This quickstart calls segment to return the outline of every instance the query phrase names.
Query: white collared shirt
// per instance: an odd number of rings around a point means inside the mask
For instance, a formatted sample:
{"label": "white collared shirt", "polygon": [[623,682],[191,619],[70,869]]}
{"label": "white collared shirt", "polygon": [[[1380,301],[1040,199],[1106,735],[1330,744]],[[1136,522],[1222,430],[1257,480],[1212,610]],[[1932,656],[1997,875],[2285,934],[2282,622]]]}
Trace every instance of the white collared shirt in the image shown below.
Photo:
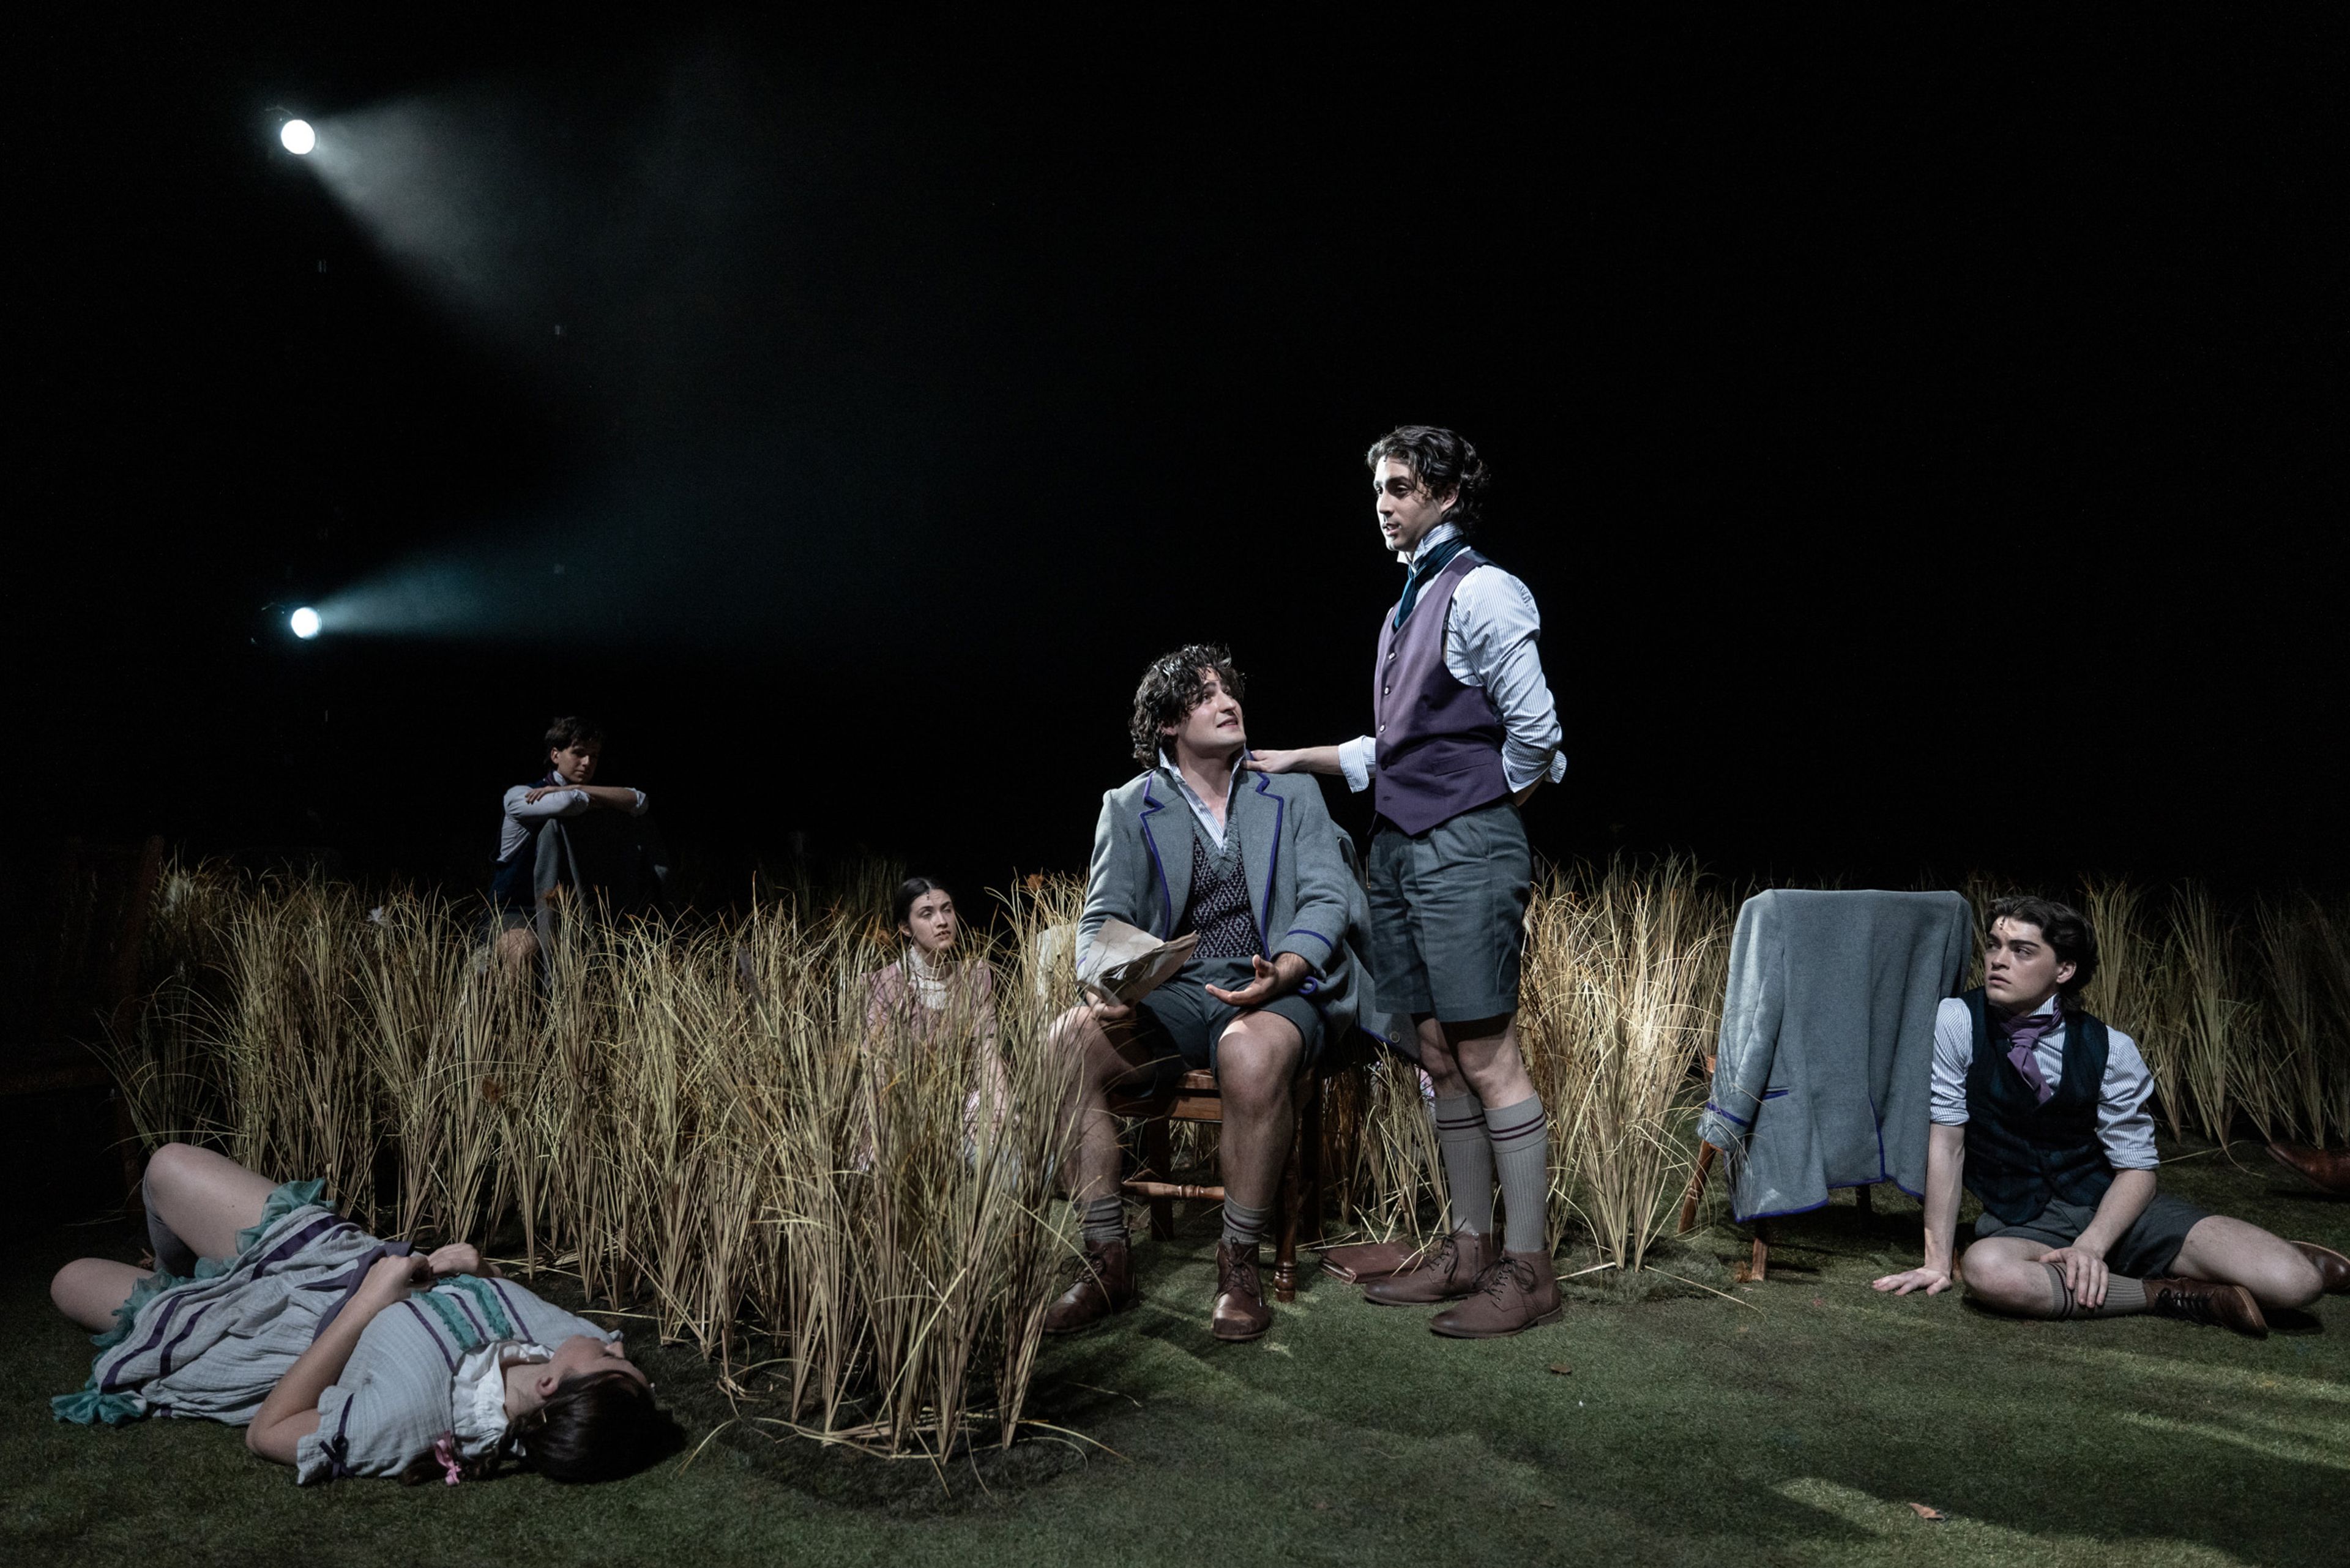
{"label": "white collared shirt", "polygon": [[1229,821],[1232,802],[1238,792],[1242,770],[1236,760],[1228,786],[1224,819],[1220,821],[1205,801],[1191,785],[1163,748],[1159,754],[1159,766],[1174,783],[1197,819],[1209,835],[1220,854],[1224,847],[1226,825]]}
{"label": "white collared shirt", "polygon": [[[1539,660],[1540,618],[1534,598],[1520,578],[1487,562],[1472,567],[1457,583],[1447,615],[1443,660],[1449,673],[1464,685],[1482,690],[1504,728],[1503,756],[1505,782],[1513,792],[1539,780],[1563,779],[1568,763],[1559,750],[1564,735]],[[1351,791],[1368,789],[1376,764],[1376,740],[1367,733],[1339,746],[1339,763]],[[1427,552],[1461,534],[1457,525],[1444,522],[1423,537],[1409,556],[1398,555],[1408,567]]]}
{"label": "white collared shirt", "polygon": [[[2150,1074],[2133,1039],[2108,1025],[2108,1055],[2099,1094],[2096,1130],[2107,1159],[2116,1169],[2154,1169],[2159,1163],[2154,1142],[2154,1120],[2147,1106],[2153,1086]],[[1929,1115],[1937,1125],[1963,1126],[1970,1120],[1966,1081],[1975,1051],[1972,1015],[1962,999],[1944,999],[1937,1013]],[[2062,1082],[2065,1030],[2054,1027],[2040,1036],[2033,1055],[2045,1082],[2053,1087]],[[2036,1017],[2056,1011],[2059,1000],[2054,995],[2031,1015]]]}

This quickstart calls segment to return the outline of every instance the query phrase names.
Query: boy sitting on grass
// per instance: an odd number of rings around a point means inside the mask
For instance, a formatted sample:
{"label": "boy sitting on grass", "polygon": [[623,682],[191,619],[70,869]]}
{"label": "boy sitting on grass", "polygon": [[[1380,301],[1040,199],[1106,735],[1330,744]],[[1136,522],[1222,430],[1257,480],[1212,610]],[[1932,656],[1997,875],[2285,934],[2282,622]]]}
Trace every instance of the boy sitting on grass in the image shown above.
{"label": "boy sitting on grass", "polygon": [[2078,996],[2097,968],[2095,936],[2081,913],[2050,899],[2022,897],[2000,899],[1990,910],[1984,986],[1940,1004],[1936,1031],[1922,1267],[1875,1280],[1878,1292],[1941,1293],[1950,1283],[1960,1184],[1984,1205],[1962,1265],[1968,1293],[1989,1308],[2021,1316],[2059,1318],[2155,1314],[2266,1336],[2263,1309],[2306,1309],[2323,1293],[2350,1292],[2350,1257],[2308,1241],[2287,1242],[2245,1221],[2211,1214],[2157,1189],[2150,1075],[2134,1041],[2081,1010]]}

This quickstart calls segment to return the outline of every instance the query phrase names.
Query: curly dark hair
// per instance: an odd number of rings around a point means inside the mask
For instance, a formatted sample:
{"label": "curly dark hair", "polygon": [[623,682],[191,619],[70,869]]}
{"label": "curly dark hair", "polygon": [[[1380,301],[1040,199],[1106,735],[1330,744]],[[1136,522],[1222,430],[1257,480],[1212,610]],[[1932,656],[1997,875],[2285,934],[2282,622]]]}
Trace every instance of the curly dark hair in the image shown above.
{"label": "curly dark hair", "polygon": [[1187,645],[1151,662],[1138,686],[1128,726],[1135,760],[1147,769],[1153,765],[1164,742],[1163,729],[1180,724],[1201,699],[1205,690],[1201,670],[1213,670],[1224,689],[1237,702],[1243,696],[1244,679],[1233,663],[1230,649],[1222,644]]}
{"label": "curly dark hair", "polygon": [[2100,963],[2095,934],[2085,916],[2065,904],[2038,896],[2017,895],[2001,898],[1991,904],[1983,919],[1986,935],[2001,918],[2037,927],[2043,938],[2060,961],[2074,964],[2074,975],[2057,988],[2063,1011],[2078,1012],[2080,992],[2094,978]]}
{"label": "curly dark hair", "polygon": [[1451,493],[1457,498],[1445,518],[1465,535],[1472,534],[1482,519],[1484,500],[1491,484],[1490,470],[1469,441],[1448,428],[1409,425],[1395,429],[1372,444],[1366,456],[1367,467],[1375,471],[1380,460],[1390,459],[1408,465],[1415,477],[1438,499]]}

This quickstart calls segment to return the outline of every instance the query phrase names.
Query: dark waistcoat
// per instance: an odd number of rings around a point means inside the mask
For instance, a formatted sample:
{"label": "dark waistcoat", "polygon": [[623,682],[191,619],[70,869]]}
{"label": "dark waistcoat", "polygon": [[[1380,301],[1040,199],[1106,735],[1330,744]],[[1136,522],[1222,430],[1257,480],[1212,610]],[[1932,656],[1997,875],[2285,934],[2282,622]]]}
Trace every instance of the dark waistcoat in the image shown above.
{"label": "dark waistcoat", "polygon": [[2050,1099],[2044,1105],[1990,1029],[1983,990],[1975,988],[1963,995],[1972,1023],[1974,1047],[1967,1081],[1965,1186],[1999,1219],[2012,1225],[2029,1221],[2053,1199],[2095,1207],[2113,1181],[2113,1170],[2096,1133],[2097,1112],[2109,1047],[2106,1025],[2084,1012],[2069,1012],[2065,1018],[2061,1076]]}
{"label": "dark waistcoat", "polygon": [[1375,747],[1374,806],[1377,815],[1409,835],[1421,834],[1447,820],[1509,795],[1502,758],[1504,726],[1484,691],[1455,680],[1444,663],[1446,624],[1452,597],[1461,578],[1484,561],[1474,551],[1463,549],[1423,589],[1400,629],[1383,617],[1374,684]]}

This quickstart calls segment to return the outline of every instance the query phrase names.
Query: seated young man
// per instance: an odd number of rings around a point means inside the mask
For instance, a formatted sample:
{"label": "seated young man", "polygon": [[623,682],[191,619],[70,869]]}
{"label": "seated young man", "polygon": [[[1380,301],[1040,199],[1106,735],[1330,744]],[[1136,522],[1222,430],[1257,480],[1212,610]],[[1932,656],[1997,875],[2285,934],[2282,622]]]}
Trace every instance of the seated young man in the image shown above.
{"label": "seated young man", "polygon": [[1961,1266],[1968,1292],[1988,1307],[2022,1316],[2065,1318],[2152,1313],[2264,1336],[2263,1308],[2306,1308],[2324,1293],[2350,1291],[2350,1258],[2312,1242],[2288,1242],[2242,1220],[2211,1214],[2158,1189],[2148,1072],[2133,1041],[2080,1009],[2078,996],[2098,965],[2095,935],[2083,915],[2051,899],[2002,898],[1989,911],[1985,986],[1939,1004],[1935,1044],[1923,1267],[1877,1279],[1877,1291],[1940,1293],[1950,1286],[1960,1184],[1984,1205]]}
{"label": "seated young man", "polygon": [[510,970],[526,967],[537,952],[536,919],[542,890],[537,885],[537,837],[550,818],[577,818],[598,809],[642,818],[650,805],[641,790],[593,784],[604,746],[603,730],[592,721],[570,717],[555,719],[545,737],[549,770],[536,784],[517,784],[504,792],[501,844],[492,889],[498,957]]}
{"label": "seated young man", "polygon": [[1103,797],[1078,938],[1081,967],[1103,922],[1114,917],[1163,940],[1195,931],[1199,940],[1184,968],[1135,1005],[1081,1005],[1055,1022],[1055,1045],[1080,1054],[1069,1189],[1083,1219],[1087,1272],[1048,1311],[1046,1330],[1067,1333],[1135,1303],[1134,1276],[1119,1189],[1120,1149],[1109,1095],[1182,1068],[1214,1070],[1223,1103],[1219,1150],[1226,1202],[1211,1331],[1221,1340],[1253,1340],[1272,1324],[1256,1260],[1294,1134],[1294,1085],[1326,1043],[1336,1044],[1355,1023],[1357,972],[1347,950],[1349,874],[1317,784],[1311,777],[1264,775],[1247,767],[1240,675],[1223,647],[1193,645],[1152,663],[1139,684],[1129,726],[1137,760],[1147,771]]}

